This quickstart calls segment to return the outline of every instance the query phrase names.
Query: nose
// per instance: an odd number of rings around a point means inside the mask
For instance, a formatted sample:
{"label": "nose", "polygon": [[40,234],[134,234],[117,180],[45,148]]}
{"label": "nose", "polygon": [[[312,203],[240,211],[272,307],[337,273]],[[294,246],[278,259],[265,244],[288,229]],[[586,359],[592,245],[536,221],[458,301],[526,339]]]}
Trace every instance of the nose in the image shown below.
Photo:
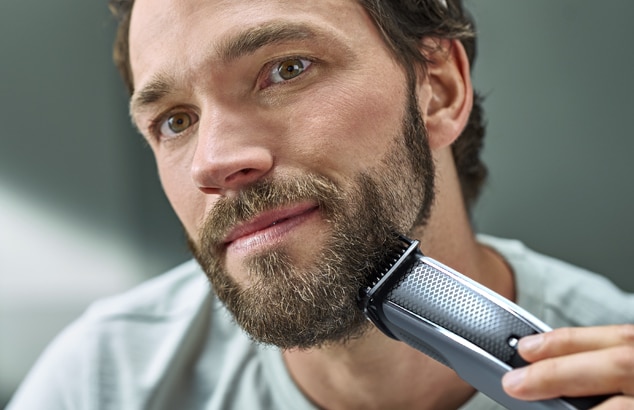
{"label": "nose", "polygon": [[205,193],[224,194],[231,191],[235,191],[260,179],[272,170],[274,162],[274,157],[271,149],[267,146],[267,142],[262,127],[258,127],[257,121],[245,120],[244,116],[226,114],[206,122],[201,118],[198,130],[198,137],[191,167],[192,178],[198,189]]}

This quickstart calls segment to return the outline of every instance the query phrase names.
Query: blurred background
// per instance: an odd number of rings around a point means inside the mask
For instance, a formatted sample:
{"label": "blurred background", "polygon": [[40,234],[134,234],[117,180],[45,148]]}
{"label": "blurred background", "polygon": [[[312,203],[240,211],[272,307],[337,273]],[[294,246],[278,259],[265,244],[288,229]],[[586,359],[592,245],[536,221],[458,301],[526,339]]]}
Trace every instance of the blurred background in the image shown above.
{"label": "blurred background", "polygon": [[[179,224],[162,194],[151,152],[131,126],[127,113],[127,97],[109,55],[116,23],[110,18],[105,1],[61,0],[50,2],[31,0],[1,0],[0,13],[0,407],[5,403],[49,340],[97,298],[124,290],[189,258]],[[630,205],[634,199],[631,122],[634,105],[632,26],[634,3],[626,0],[532,0],[528,2],[466,0],[478,23],[480,51],[474,74],[475,85],[484,95],[489,126],[485,154],[492,175],[474,216],[478,231],[522,240],[535,249],[605,274],[626,290],[634,291],[634,276],[630,267],[630,231],[634,226]]]}

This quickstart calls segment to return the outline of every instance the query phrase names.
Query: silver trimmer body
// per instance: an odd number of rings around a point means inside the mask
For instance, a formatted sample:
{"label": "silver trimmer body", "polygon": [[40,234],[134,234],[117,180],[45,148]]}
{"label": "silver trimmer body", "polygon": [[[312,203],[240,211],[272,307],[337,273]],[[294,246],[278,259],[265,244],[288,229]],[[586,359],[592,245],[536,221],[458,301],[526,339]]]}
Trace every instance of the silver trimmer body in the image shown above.
{"label": "silver trimmer body", "polygon": [[508,396],[502,388],[501,379],[506,372],[528,364],[518,355],[516,347],[519,339],[525,336],[551,330],[547,325],[522,308],[507,299],[454,270],[422,254],[418,248],[419,242],[402,238],[404,246],[395,256],[387,272],[377,277],[377,281],[362,291],[360,303],[365,314],[378,328],[389,336],[406,343],[452,369],[464,380],[480,391],[507,408],[515,410],[588,409],[603,401],[606,397],[563,398],[541,401],[521,401]]}

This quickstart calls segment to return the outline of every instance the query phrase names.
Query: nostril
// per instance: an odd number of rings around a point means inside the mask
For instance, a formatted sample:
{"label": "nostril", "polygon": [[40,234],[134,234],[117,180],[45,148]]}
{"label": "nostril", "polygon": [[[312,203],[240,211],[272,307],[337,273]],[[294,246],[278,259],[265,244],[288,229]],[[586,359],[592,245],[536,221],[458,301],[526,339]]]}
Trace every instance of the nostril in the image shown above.
{"label": "nostril", "polygon": [[227,183],[231,183],[231,182],[241,178],[248,177],[253,174],[256,170],[253,168],[247,168],[238,171],[228,176],[227,175],[226,181]]}
{"label": "nostril", "polygon": [[251,184],[271,171],[274,165],[274,159],[271,151],[263,147],[237,147],[233,146],[220,149],[215,145],[212,150],[202,146],[196,153],[191,166],[192,177],[198,188],[204,191],[210,189],[227,191],[239,189],[243,186]]}

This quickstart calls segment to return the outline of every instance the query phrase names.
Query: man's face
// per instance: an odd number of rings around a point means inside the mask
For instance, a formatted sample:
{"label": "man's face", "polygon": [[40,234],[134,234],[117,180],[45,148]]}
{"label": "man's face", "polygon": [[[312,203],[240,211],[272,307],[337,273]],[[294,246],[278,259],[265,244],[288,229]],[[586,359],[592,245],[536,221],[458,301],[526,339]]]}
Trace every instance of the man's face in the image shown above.
{"label": "man's face", "polygon": [[403,69],[394,61],[365,10],[354,1],[328,0],[318,2],[277,0],[257,1],[137,0],[133,12],[130,33],[130,53],[135,89],[131,107],[134,120],[154,151],[163,186],[192,243],[192,248],[219,294],[241,325],[257,339],[285,347],[306,347],[344,339],[359,333],[365,327],[354,301],[359,285],[380,259],[389,231],[407,232],[419,218],[422,204],[431,200],[432,167],[412,84],[408,86]]}

